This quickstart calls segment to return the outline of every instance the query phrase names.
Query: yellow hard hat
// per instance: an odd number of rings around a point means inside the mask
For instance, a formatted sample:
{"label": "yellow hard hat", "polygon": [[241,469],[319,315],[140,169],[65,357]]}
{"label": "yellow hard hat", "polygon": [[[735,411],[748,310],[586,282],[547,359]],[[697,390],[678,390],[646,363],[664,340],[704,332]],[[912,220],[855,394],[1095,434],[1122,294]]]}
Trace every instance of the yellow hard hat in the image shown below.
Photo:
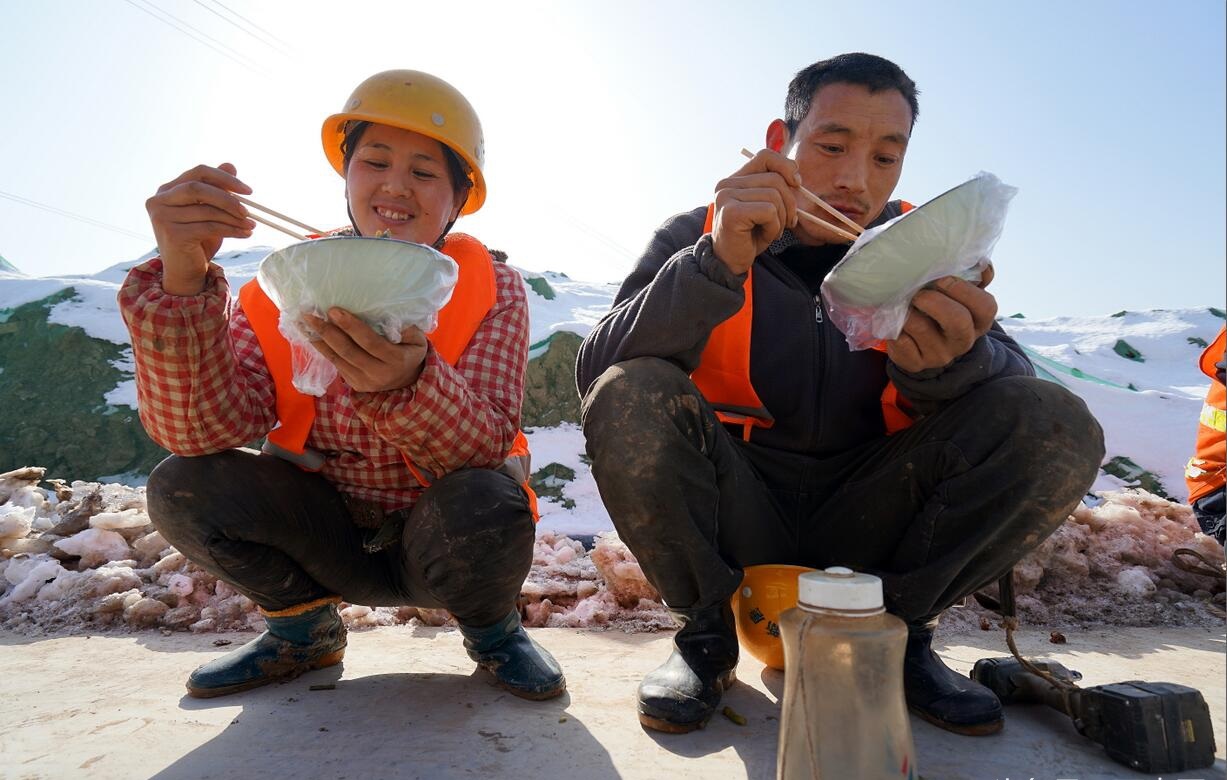
{"label": "yellow hard hat", "polygon": [[486,198],[486,186],[483,174],[484,158],[484,137],[478,116],[464,96],[447,82],[427,73],[411,70],[391,70],[375,74],[364,81],[353,91],[342,112],[328,117],[323,124],[322,140],[325,153],[333,168],[344,177],[342,144],[347,121],[367,121],[416,132],[436,140],[450,148],[469,165],[472,186],[460,214],[476,213]]}
{"label": "yellow hard hat", "polygon": [[742,584],[733,597],[732,602],[739,642],[750,654],[770,667],[782,671],[784,667],[784,647],[779,635],[780,616],[786,610],[796,606],[798,599],[798,575],[816,570],[811,567],[784,564],[764,564],[745,568]]}

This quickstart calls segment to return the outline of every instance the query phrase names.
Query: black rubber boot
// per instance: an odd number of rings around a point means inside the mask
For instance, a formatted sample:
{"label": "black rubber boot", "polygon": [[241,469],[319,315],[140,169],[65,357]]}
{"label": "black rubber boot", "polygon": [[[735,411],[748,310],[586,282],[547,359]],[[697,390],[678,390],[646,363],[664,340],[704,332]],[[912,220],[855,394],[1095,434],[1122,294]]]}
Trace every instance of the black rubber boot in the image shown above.
{"label": "black rubber boot", "polygon": [[638,690],[638,711],[641,725],[654,730],[673,733],[684,733],[703,728],[716,710],[723,692],[734,682],[739,649],[731,606],[727,602],[719,606],[696,609],[674,610],[674,615],[682,624],[674,638],[674,650],[667,661],[644,678]]}
{"label": "black rubber boot", "polygon": [[533,640],[522,626],[519,612],[513,609],[506,618],[491,626],[483,628],[460,626],[467,654],[482,668],[492,673],[498,686],[519,697],[532,700],[551,699],[564,693],[566,685],[560,666],[550,653]]}
{"label": "black rubber boot", "polygon": [[910,710],[925,720],[945,730],[964,735],[979,736],[997,733],[1002,729],[1004,723],[1001,703],[996,695],[985,686],[948,668],[931,649],[932,626],[921,627],[909,626],[904,662],[904,683],[906,700]]}
{"label": "black rubber boot", "polygon": [[262,609],[268,629],[251,642],[197,668],[188,678],[187,688],[190,695],[199,698],[209,698],[255,688],[277,680],[289,680],[307,671],[334,665],[342,660],[346,643],[346,630],[337,610],[338,597],[330,597],[271,613]]}

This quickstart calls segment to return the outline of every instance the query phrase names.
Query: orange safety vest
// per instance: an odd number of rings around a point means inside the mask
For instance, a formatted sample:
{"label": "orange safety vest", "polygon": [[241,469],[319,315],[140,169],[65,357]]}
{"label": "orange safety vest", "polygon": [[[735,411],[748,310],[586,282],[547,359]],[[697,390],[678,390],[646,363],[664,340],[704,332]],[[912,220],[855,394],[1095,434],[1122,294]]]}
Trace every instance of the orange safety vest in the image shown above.
{"label": "orange safety vest", "polygon": [[[735,314],[714,328],[691,379],[714,409],[719,420],[724,423],[743,426],[743,440],[749,441],[753,427],[772,428],[774,420],[759,398],[750,381],[750,352],[753,317],[753,266],[744,283],[744,304]],[[889,380],[881,396],[882,411],[886,432],[892,434],[909,427],[914,421],[895,385]],[[704,232],[711,233],[714,222],[714,203],[708,206]],[[910,211],[913,205],[901,200],[902,213]],[[885,345],[877,345],[876,350],[885,351]]]}
{"label": "orange safety vest", "polygon": [[1200,370],[1211,378],[1211,383],[1200,414],[1195,454],[1188,462],[1185,473],[1190,505],[1206,495],[1224,487],[1227,482],[1227,417],[1227,386],[1218,380],[1215,365],[1217,361],[1223,359],[1227,343],[1227,325],[1219,331],[1215,340],[1202,354],[1199,361]]}
{"label": "orange safety vest", "polygon": [[[306,449],[306,442],[316,415],[315,398],[297,390],[292,383],[292,347],[278,329],[280,312],[254,277],[240,289],[239,300],[258,340],[274,382],[278,426],[268,434],[264,451],[282,456],[307,470],[318,471],[323,463],[322,455]],[[459,273],[452,297],[439,313],[437,327],[426,336],[443,361],[455,366],[495,302],[496,284],[492,258],[487,248],[478,240],[465,234],[453,233],[446,237],[441,250],[458,264]],[[529,485],[530,454],[525,433],[518,431],[504,462],[520,480],[534,518],[538,520],[537,497]],[[405,454],[401,453],[407,467],[420,484],[428,488],[430,484]]]}

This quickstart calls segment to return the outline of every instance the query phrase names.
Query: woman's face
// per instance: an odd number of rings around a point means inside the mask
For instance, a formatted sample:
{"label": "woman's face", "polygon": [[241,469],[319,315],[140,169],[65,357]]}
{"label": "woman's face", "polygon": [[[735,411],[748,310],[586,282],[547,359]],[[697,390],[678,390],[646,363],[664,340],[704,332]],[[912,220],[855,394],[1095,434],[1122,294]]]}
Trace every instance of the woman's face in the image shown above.
{"label": "woman's face", "polygon": [[447,225],[457,217],[463,204],[464,192],[457,194],[450,179],[443,146],[437,141],[415,132],[372,123],[361,135],[346,172],[346,193],[353,219],[361,234],[369,237],[388,230],[394,238],[431,245],[437,241]]}

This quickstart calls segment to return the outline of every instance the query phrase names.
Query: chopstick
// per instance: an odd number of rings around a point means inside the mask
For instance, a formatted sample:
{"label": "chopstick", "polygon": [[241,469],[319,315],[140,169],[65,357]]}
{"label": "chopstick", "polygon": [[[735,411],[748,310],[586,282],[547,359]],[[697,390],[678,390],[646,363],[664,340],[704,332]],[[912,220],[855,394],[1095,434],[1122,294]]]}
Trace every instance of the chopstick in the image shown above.
{"label": "chopstick", "polygon": [[797,213],[799,217],[804,218],[851,242],[855,242],[859,238],[855,235],[829,222],[827,222],[813,215],[798,208]]}
{"label": "chopstick", "polygon": [[[233,195],[237,200],[246,205],[264,212],[268,214],[305,230],[310,234],[321,235],[325,232],[290,217],[239,195]],[[280,231],[300,240],[305,240],[307,236],[296,233],[283,226],[270,221],[249,212],[249,217],[255,221]]]}
{"label": "chopstick", "polygon": [[[833,207],[828,204],[815,194],[802,186],[798,185],[797,189],[809,200],[842,222],[854,233],[853,240],[864,231],[864,228]],[[741,153],[746,157],[752,159],[755,155],[746,148],[741,148]]]}

